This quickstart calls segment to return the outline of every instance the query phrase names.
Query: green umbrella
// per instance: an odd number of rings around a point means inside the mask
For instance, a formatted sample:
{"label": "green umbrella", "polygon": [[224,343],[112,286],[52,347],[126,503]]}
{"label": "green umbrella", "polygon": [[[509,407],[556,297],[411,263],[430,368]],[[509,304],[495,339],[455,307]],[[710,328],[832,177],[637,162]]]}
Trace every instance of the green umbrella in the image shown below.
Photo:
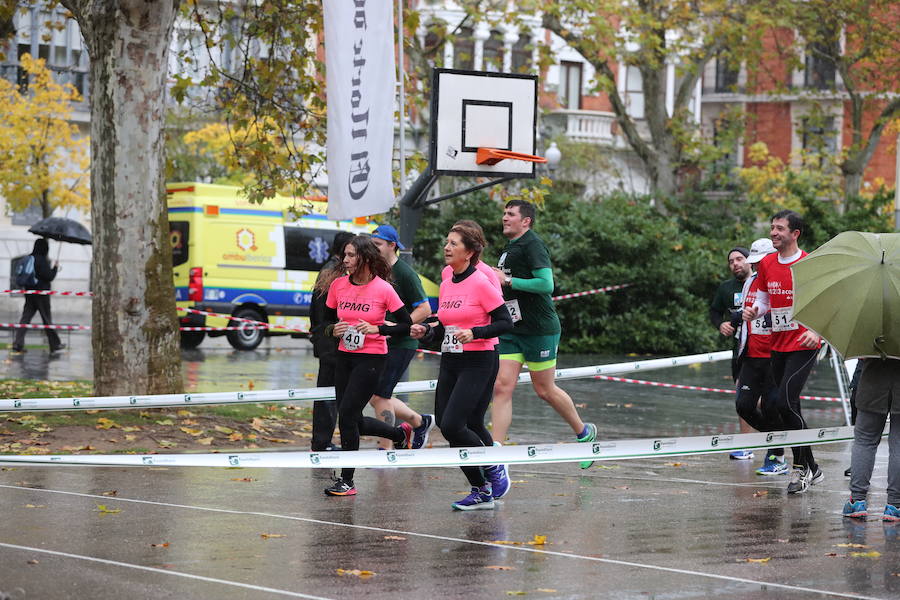
{"label": "green umbrella", "polygon": [[792,266],[794,289],[794,318],[823,337],[845,358],[860,357],[885,357],[900,358],[900,233],[867,233],[850,231],[841,233]]}

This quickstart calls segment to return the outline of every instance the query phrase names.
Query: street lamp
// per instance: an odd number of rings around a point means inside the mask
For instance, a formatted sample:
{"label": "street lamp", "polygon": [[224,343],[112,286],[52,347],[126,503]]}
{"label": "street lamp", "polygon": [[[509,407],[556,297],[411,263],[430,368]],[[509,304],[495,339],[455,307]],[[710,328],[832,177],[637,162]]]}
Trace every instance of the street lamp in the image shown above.
{"label": "street lamp", "polygon": [[552,173],[555,171],[562,159],[562,154],[557,146],[556,142],[552,142],[545,152],[545,157],[547,160],[547,168]]}

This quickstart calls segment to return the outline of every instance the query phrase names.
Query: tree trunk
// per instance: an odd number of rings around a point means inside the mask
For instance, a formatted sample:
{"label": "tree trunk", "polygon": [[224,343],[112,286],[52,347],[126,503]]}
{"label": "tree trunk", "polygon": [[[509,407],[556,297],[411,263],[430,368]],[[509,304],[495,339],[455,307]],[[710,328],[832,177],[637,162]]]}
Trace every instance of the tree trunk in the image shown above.
{"label": "tree trunk", "polygon": [[93,305],[93,350],[95,394],[102,395],[176,393],[182,390],[178,323],[176,315],[165,192],[164,167],[164,122],[169,43],[179,0],[62,0],[78,19],[91,61],[91,187],[93,238],[92,287],[95,294]]}

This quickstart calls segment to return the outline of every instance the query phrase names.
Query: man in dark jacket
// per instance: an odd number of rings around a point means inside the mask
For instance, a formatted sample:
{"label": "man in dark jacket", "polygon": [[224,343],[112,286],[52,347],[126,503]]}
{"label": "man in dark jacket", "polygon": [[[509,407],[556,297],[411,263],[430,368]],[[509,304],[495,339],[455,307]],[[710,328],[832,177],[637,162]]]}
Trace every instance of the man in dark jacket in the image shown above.
{"label": "man in dark jacket", "polygon": [[[327,290],[323,292],[314,291],[310,308],[310,340],[313,346],[314,355],[319,359],[319,368],[316,383],[317,387],[327,387],[335,385],[335,361],[337,356],[338,338],[324,334],[324,330],[327,323],[324,316]],[[332,438],[337,420],[337,400],[315,401],[313,409],[311,451],[324,451],[332,448]],[[335,235],[330,251],[331,256],[321,268],[320,277],[329,273],[331,269],[343,262],[343,249],[354,236],[351,232],[340,231]]]}
{"label": "man in dark jacket", "polygon": [[[55,277],[59,269],[58,261],[51,267],[48,258],[49,245],[46,239],[40,238],[34,242],[32,254],[34,258],[34,267],[37,283],[25,287],[29,290],[50,290],[52,281]],[[26,294],[25,299],[25,304],[20,323],[25,324],[30,323],[35,313],[39,312],[45,325],[52,325],[50,296],[41,294]],[[51,353],[58,352],[65,347],[56,331],[52,329],[45,329]],[[20,353],[25,351],[24,344],[26,328],[17,328],[12,347],[13,352]]]}

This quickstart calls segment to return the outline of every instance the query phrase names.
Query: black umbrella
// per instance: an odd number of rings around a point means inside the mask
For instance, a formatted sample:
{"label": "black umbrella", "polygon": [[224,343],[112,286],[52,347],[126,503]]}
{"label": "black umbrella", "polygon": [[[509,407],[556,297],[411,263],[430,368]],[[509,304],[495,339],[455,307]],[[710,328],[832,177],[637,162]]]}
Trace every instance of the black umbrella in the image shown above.
{"label": "black umbrella", "polygon": [[86,245],[90,245],[92,241],[91,233],[80,223],[71,219],[58,217],[51,217],[41,220],[27,230],[33,234],[63,242],[67,242]]}

